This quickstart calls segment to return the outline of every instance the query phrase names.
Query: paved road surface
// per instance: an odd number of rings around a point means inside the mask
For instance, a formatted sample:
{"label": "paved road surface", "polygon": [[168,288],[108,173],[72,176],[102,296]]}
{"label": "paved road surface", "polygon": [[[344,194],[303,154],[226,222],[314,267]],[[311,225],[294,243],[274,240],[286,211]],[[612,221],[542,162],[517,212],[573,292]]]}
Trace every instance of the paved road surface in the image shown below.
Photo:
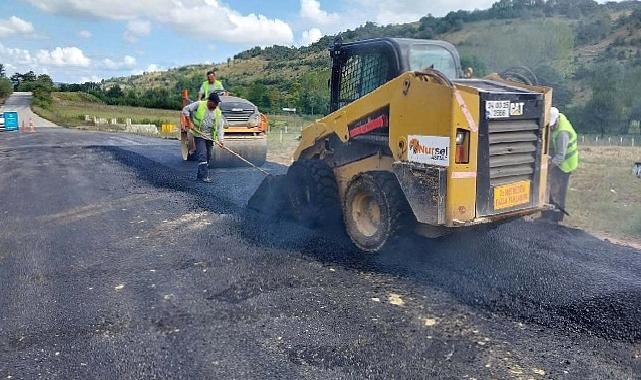
{"label": "paved road surface", "polygon": [[[216,170],[214,184],[195,183],[193,164],[180,162],[177,143],[131,135],[49,129],[37,133],[0,134],[0,378],[86,379],[91,378],[322,378],[472,378],[575,379],[638,378],[641,370],[641,252],[603,242],[577,230],[518,221],[486,234],[468,234],[456,239],[431,241],[409,236],[378,256],[363,256],[353,251],[345,236],[308,230],[286,221],[267,222],[245,217],[244,205],[262,178],[248,169]],[[284,170],[279,165],[267,165],[272,173]]]}
{"label": "paved road surface", "polygon": [[35,129],[44,128],[52,128],[57,126],[48,120],[44,119],[32,112],[30,108],[31,100],[31,92],[17,92],[7,99],[4,105],[0,107],[0,112],[18,112],[19,116],[19,121],[22,127],[23,120],[25,127],[29,127],[31,121]]}

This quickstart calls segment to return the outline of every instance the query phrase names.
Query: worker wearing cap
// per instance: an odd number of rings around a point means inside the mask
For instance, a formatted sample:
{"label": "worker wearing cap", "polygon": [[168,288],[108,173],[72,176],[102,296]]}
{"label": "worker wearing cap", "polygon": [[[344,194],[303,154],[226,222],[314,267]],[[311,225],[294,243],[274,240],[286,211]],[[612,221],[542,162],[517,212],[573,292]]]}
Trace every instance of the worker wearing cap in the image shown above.
{"label": "worker wearing cap", "polygon": [[207,99],[211,93],[216,93],[225,92],[225,88],[220,80],[217,80],[215,70],[207,71],[207,80],[203,82],[200,88],[198,95],[198,99],[201,100]]}
{"label": "worker wearing cap", "polygon": [[551,107],[550,114],[551,142],[550,147],[551,164],[548,174],[548,179],[550,202],[561,210],[553,212],[546,213],[545,217],[549,220],[555,222],[562,222],[565,209],[566,197],[569,184],[570,175],[577,169],[579,162],[579,157],[577,139],[577,135],[570,122],[564,114],[560,113],[556,107]]}
{"label": "worker wearing cap", "polygon": [[199,163],[198,166],[197,179],[206,182],[211,182],[208,171],[208,163],[214,141],[222,145],[224,138],[223,118],[222,113],[219,107],[220,99],[218,95],[214,92],[209,95],[206,101],[200,101],[194,102],[184,107],[182,112],[185,116],[189,117],[193,125],[192,131],[196,148],[196,158]]}

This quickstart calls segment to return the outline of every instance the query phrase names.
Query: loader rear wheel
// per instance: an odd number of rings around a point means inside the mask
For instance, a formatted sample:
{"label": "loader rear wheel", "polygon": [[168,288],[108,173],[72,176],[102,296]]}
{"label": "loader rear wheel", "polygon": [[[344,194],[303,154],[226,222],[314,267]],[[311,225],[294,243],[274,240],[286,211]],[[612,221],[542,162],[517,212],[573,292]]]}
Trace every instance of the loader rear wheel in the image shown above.
{"label": "loader rear wheel", "polygon": [[349,183],[345,197],[344,212],[344,219],[347,232],[354,244],[360,249],[367,252],[376,252],[381,250],[405,225],[408,220],[409,206],[395,176],[388,172],[369,172],[360,175]]}
{"label": "loader rear wheel", "polygon": [[326,163],[320,160],[307,160],[301,159],[293,163],[287,171],[287,195],[289,199],[292,214],[299,223],[309,227],[315,227],[323,225],[333,225],[340,221],[340,207],[337,184],[332,170]]}

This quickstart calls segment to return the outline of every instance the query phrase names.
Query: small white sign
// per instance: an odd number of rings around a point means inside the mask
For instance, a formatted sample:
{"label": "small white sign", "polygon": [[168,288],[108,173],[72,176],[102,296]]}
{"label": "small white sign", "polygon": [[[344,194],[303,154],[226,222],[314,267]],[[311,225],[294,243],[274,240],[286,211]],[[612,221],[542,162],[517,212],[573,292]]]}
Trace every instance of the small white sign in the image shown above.
{"label": "small white sign", "polygon": [[504,118],[509,118],[511,110],[511,105],[510,101],[486,101],[486,109],[487,117],[491,119]]}
{"label": "small white sign", "polygon": [[409,145],[408,154],[408,160],[412,162],[449,167],[450,149],[450,137],[430,136],[409,135],[408,138]]}

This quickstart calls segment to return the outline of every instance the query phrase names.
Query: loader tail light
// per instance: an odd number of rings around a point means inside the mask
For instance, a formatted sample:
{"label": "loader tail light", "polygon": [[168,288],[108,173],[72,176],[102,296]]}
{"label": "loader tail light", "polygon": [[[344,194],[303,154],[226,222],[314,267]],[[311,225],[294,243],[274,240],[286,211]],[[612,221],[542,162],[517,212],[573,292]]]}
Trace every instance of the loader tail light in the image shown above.
{"label": "loader tail light", "polygon": [[462,129],[457,129],[456,138],[456,149],[455,156],[456,164],[465,164],[469,163],[470,132]]}

